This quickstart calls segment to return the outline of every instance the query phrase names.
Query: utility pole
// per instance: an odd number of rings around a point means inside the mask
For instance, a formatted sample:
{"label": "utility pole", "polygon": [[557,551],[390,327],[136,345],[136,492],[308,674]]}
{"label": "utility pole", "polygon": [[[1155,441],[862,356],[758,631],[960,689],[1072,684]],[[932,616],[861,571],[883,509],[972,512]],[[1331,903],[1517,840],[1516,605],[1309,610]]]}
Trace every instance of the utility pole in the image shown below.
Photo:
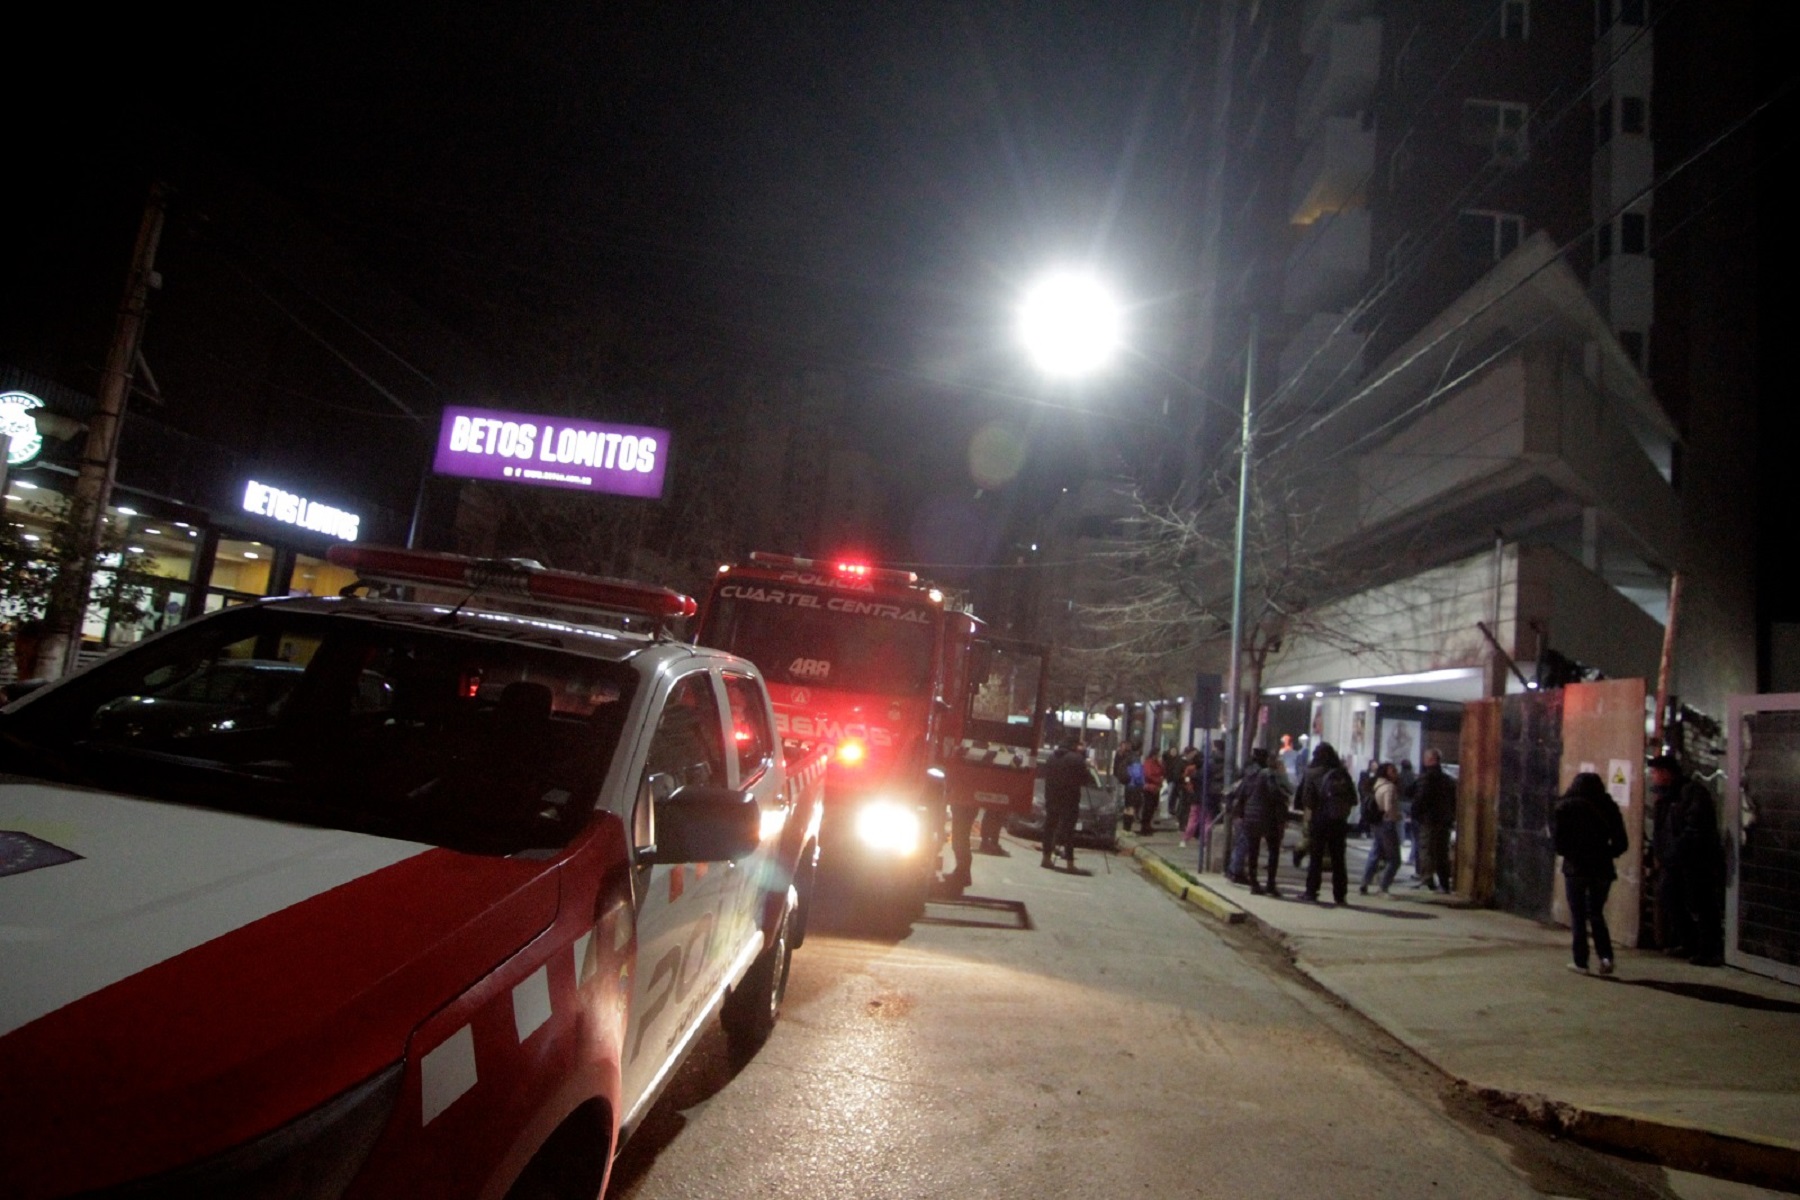
{"label": "utility pole", "polygon": [[[1251,313],[1247,337],[1240,439],[1240,472],[1234,548],[1230,659],[1228,669],[1227,714],[1227,740],[1222,772],[1222,785],[1228,797],[1236,780],[1236,765],[1246,757],[1242,744],[1241,659],[1243,644],[1243,613],[1244,569],[1249,480],[1252,464],[1252,399],[1256,368],[1257,316]],[[1228,870],[1235,821],[1226,802],[1220,827],[1222,845],[1217,849],[1208,846],[1206,852],[1222,870]]]}
{"label": "utility pole", "polygon": [[90,420],[80,470],[69,502],[68,521],[74,536],[60,562],[58,580],[51,594],[45,620],[47,630],[40,653],[40,672],[60,677],[75,666],[96,556],[116,468],[119,436],[134,374],[169,191],[167,184],[153,183],[139,230],[99,389],[97,410]]}

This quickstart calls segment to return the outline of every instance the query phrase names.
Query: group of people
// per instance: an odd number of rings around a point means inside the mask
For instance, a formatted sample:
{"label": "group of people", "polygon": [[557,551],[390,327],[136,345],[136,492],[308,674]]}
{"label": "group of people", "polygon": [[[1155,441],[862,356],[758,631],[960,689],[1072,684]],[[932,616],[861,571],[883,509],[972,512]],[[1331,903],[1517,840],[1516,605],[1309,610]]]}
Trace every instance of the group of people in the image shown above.
{"label": "group of people", "polygon": [[[1286,735],[1276,755],[1258,747],[1229,801],[1237,828],[1227,866],[1227,877],[1259,894],[1277,894],[1276,873],[1288,814],[1296,806],[1301,812],[1301,838],[1293,853],[1295,866],[1307,865],[1304,899],[1318,900],[1329,865],[1334,901],[1344,905],[1348,895],[1347,842],[1353,825],[1373,838],[1360,889],[1366,895],[1378,876],[1380,893],[1388,895],[1401,863],[1402,829],[1410,823],[1414,831],[1414,859],[1421,885],[1449,892],[1452,866],[1450,839],[1456,812],[1456,787],[1434,749],[1426,751],[1423,771],[1411,777],[1410,765],[1371,762],[1359,781],[1354,779],[1331,743],[1320,742],[1307,760]],[[1256,877],[1264,855],[1267,861],[1263,880]]]}
{"label": "group of people", "polygon": [[[1334,902],[1347,902],[1346,842],[1353,824],[1372,838],[1360,890],[1388,895],[1402,863],[1402,830],[1412,828],[1418,885],[1449,892],[1452,872],[1451,835],[1457,808],[1457,789],[1434,748],[1425,751],[1420,772],[1413,776],[1409,763],[1371,762],[1357,781],[1329,742],[1320,742],[1307,760],[1285,735],[1279,752],[1257,747],[1228,800],[1221,801],[1222,743],[1205,757],[1192,747],[1182,755],[1144,756],[1128,741],[1115,758],[1115,773],[1126,789],[1126,809],[1142,833],[1152,830],[1162,789],[1187,841],[1228,807],[1236,823],[1226,877],[1260,895],[1278,895],[1277,870],[1290,811],[1302,813],[1302,838],[1294,853],[1296,866],[1307,863],[1304,899],[1317,902],[1329,865]],[[1648,764],[1658,944],[1705,967],[1722,965],[1723,860],[1718,835],[1716,804],[1704,784],[1684,778],[1675,758],[1662,754]],[[1601,976],[1614,973],[1613,948],[1604,911],[1617,872],[1613,861],[1629,847],[1621,810],[1597,773],[1579,772],[1554,809],[1552,830],[1571,918],[1571,970],[1586,974],[1594,958]],[[1089,780],[1088,756],[1072,732],[1051,756],[1047,770],[1042,865],[1050,868],[1057,848],[1073,867],[1072,836],[1082,788]]]}
{"label": "group of people", "polygon": [[[1159,753],[1144,754],[1139,741],[1129,740],[1121,745],[1114,758],[1113,773],[1123,787],[1122,825],[1128,832],[1135,826],[1139,833],[1152,833],[1160,809],[1166,804],[1169,815],[1183,831],[1183,845],[1190,834],[1186,832],[1208,795],[1216,794],[1216,786],[1209,791],[1207,784],[1209,768],[1199,748],[1191,746],[1179,753],[1171,747]],[[1216,780],[1218,770],[1214,767],[1210,772]]]}

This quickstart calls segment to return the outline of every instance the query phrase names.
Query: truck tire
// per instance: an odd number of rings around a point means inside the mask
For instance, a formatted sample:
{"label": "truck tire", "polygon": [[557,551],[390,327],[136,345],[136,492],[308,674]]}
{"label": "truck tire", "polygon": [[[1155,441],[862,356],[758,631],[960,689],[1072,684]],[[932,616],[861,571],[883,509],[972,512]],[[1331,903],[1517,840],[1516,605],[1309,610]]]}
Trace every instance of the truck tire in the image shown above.
{"label": "truck tire", "polygon": [[791,907],[785,907],[771,944],[758,956],[742,980],[728,995],[722,1007],[721,1019],[732,1054],[741,1059],[753,1054],[765,1042],[775,1026],[785,992],[791,959],[790,930],[794,915]]}

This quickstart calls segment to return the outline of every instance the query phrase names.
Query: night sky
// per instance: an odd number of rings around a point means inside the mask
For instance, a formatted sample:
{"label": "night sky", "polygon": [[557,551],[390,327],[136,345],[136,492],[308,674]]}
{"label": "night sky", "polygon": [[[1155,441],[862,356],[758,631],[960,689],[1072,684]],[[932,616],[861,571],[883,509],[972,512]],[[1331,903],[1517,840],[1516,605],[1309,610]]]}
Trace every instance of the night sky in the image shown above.
{"label": "night sky", "polygon": [[[14,261],[34,300],[9,299],[5,316],[47,338],[103,336],[147,174],[166,162],[206,158],[269,185],[439,317],[496,364],[492,389],[530,391],[544,328],[622,325],[630,353],[746,355],[772,366],[822,366],[846,373],[858,402],[841,417],[850,439],[876,448],[896,434],[939,440],[947,460],[985,419],[1033,423],[1045,454],[1067,460],[1106,426],[1055,414],[1011,337],[1012,304],[1021,285],[1044,264],[1082,258],[1101,264],[1134,301],[1134,348],[1167,362],[1191,274],[1192,131],[1186,104],[1198,3],[618,3],[532,2],[268,10],[240,19],[143,12],[60,30],[26,70],[33,113],[14,161],[47,187],[27,201],[33,219]],[[1111,414],[1168,388],[1148,370],[1125,370],[1077,396],[1048,397]]]}

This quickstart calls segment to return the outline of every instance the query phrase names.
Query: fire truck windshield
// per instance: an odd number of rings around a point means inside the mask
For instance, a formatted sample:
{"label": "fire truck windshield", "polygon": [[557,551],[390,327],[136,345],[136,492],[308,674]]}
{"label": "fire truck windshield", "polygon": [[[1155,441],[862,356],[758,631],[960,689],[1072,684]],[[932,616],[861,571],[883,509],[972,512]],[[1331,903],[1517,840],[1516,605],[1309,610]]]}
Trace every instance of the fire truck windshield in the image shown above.
{"label": "fire truck windshield", "polygon": [[725,585],[715,594],[700,641],[751,659],[772,683],[885,695],[917,695],[929,687],[938,614],[927,605],[895,600],[773,587],[745,582]]}

